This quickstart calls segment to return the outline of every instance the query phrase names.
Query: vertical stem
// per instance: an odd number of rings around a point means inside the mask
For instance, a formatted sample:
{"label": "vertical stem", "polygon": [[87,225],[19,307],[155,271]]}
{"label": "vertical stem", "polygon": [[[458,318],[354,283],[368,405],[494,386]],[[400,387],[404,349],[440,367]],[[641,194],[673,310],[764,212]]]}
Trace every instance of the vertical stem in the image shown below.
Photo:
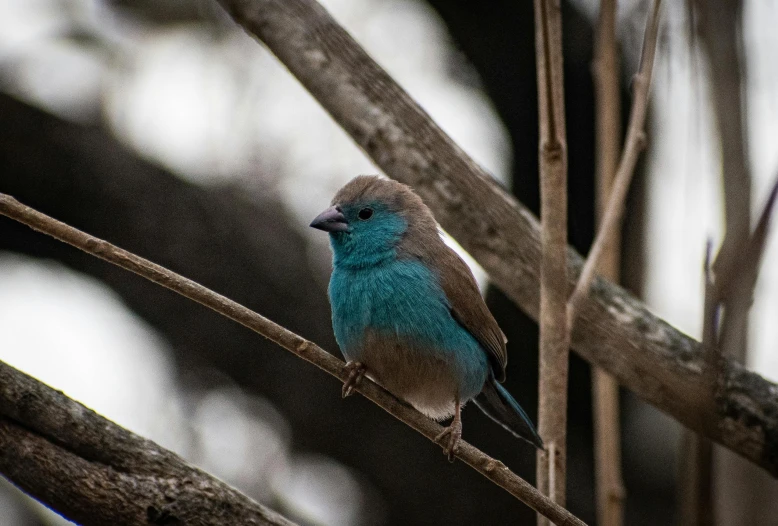
{"label": "vertical stem", "polygon": [[[713,489],[713,443],[705,437],[686,429],[682,439],[681,471],[679,483],[680,525],[709,526],[715,524]],[[720,355],[718,336],[719,328],[719,294],[714,283],[711,267],[711,256],[712,242],[708,239],[704,265],[704,277],[705,281],[702,344],[705,355],[704,376],[709,388],[709,397],[699,403],[709,405],[711,411],[715,410],[715,397]]]}
{"label": "vertical stem", "polygon": [[[567,284],[567,154],[564,109],[561,9],[557,0],[534,0],[535,13],[537,73],[540,131],[539,154],[541,201],[542,252],[541,259],[539,428],[547,450],[538,452],[537,475],[538,489],[560,505],[565,502],[566,470],[566,431],[569,336],[566,310]],[[549,521],[538,515],[538,525],[546,525]]]}
{"label": "vertical stem", "polygon": [[[750,238],[751,176],[748,159],[747,92],[744,88],[744,71],[742,15],[742,3],[729,0],[696,0],[693,5],[698,18],[696,28],[707,59],[714,114],[721,153],[722,182],[724,190],[725,236],[712,268],[717,286],[723,277],[734,281],[731,262],[744,257],[742,252],[743,240]],[[728,472],[716,474],[713,466],[715,455],[711,441],[686,429],[684,444],[689,450],[682,450],[687,472],[682,474],[682,524],[707,525],[717,522],[712,504],[720,500],[713,495],[714,478],[720,478],[724,506],[734,507],[746,523],[750,508],[726,499],[734,480],[749,480],[747,466],[728,457]],[[703,343],[708,356],[706,376],[710,385],[710,404],[714,407],[720,373],[721,355],[745,363],[748,345],[748,319],[754,288],[747,286],[733,287],[729,293],[710,298],[708,288],[713,288],[710,276],[706,276],[706,294],[703,330]],[[720,333],[706,334],[706,328],[713,314],[706,310],[715,308],[724,311]],[[754,273],[759,265],[754,261]],[[706,275],[712,271],[706,267]]]}
{"label": "vertical stem", "polygon": [[[619,158],[621,130],[620,123],[620,94],[618,46],[615,33],[617,0],[601,0],[599,23],[595,43],[594,75],[596,106],[597,214],[597,223],[601,225],[612,188]],[[618,385],[612,377],[598,368],[593,368],[593,401],[596,491],[598,524],[605,526],[619,526],[623,524],[625,491],[621,471],[621,451]],[[619,224],[614,231],[607,233],[612,236],[598,263],[598,270],[601,275],[615,282],[619,280],[621,228]]]}

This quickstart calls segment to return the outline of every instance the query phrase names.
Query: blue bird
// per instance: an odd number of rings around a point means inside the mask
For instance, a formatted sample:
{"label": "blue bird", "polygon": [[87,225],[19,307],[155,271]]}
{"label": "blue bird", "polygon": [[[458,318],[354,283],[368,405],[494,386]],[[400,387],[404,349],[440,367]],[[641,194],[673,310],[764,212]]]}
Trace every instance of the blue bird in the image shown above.
{"label": "blue bird", "polygon": [[374,176],[358,176],[338,191],[330,207],[314,219],[310,226],[329,233],[333,255],[333,270],[329,286],[333,326],[337,342],[348,363],[349,377],[343,388],[343,397],[348,396],[365,374],[431,418],[441,421],[453,415],[452,423],[436,438],[451,461],[462,435],[461,408],[471,399],[486,414],[516,436],[542,449],[543,443],[526,413],[502,386],[507,362],[506,339],[481,297],[475,279],[464,261],[443,242],[431,211],[407,185]]}

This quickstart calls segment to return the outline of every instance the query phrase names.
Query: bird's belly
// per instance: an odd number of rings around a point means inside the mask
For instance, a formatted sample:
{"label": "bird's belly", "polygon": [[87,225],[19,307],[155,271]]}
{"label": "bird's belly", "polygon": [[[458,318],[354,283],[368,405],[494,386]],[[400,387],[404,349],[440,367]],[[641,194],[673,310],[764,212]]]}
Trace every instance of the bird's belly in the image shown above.
{"label": "bird's belly", "polygon": [[366,366],[368,375],[387,389],[407,402],[426,415],[439,421],[453,415],[457,397],[463,404],[477,395],[486,379],[486,370],[463,371],[455,362],[445,359],[446,354],[430,352],[403,341],[384,337],[373,337],[367,336],[359,359]]}

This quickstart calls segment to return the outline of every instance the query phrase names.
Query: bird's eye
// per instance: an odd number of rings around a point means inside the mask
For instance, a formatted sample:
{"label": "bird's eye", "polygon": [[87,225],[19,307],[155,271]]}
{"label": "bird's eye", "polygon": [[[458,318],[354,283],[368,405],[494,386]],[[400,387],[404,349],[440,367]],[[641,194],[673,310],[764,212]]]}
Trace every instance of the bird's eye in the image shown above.
{"label": "bird's eye", "polygon": [[358,218],[361,220],[367,220],[371,218],[373,214],[373,210],[370,208],[362,208],[358,213]]}

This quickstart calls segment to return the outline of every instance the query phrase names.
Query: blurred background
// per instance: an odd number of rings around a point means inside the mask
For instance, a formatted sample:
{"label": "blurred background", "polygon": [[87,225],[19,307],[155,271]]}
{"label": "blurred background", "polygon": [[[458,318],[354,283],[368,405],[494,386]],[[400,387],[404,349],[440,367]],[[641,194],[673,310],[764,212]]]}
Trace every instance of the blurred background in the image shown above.
{"label": "blurred background", "polygon": [[[269,52],[237,28],[213,0],[1,0],[0,5],[0,190],[54,217],[177,271],[259,312],[337,354],[326,296],[330,259],[326,236],[306,227],[341,185],[357,174],[379,172]],[[460,462],[449,464],[431,443],[359,396],[341,401],[339,383],[246,329],[168,291],[0,217],[0,358],[71,396],[118,423],[167,447],[301,524],[328,526],[535,523],[531,511]],[[537,116],[532,3],[503,0],[328,0],[321,2],[463,148],[537,214]],[[706,66],[689,33],[691,25],[685,5],[666,2],[654,79],[648,143],[627,206],[622,268],[625,286],[676,327],[699,338],[702,318],[702,263],[706,238],[722,241],[720,154],[714,134]],[[591,62],[598,1],[563,1],[570,184],[570,241],[584,254],[592,238],[594,210],[594,110]],[[627,492],[627,524],[669,524],[675,519],[679,424],[626,393],[622,393],[624,473]],[[760,210],[778,162],[778,3],[746,2],[743,9],[744,72],[754,213]],[[571,355],[568,508],[594,524],[594,502],[590,372],[587,364]],[[490,306],[509,340],[508,388],[535,419],[537,402],[537,326],[488,284],[484,273],[474,266]],[[748,366],[778,381],[778,234],[769,239],[751,318]],[[717,479],[721,524],[775,524],[778,482],[741,462],[746,477]],[[470,408],[464,413],[464,437],[529,480],[534,480],[534,452]],[[637,65],[648,4],[642,0],[623,0],[619,7],[624,111],[629,107],[628,82]],[[54,525],[66,522],[0,480],[0,526]]]}

